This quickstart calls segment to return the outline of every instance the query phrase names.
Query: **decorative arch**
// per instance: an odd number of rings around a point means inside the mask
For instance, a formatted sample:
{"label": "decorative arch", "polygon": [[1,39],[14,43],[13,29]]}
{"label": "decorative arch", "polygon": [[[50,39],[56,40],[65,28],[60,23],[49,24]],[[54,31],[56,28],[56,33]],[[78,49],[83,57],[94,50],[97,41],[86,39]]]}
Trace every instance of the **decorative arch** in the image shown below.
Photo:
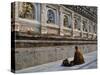
{"label": "decorative arch", "polygon": [[49,9],[47,12],[47,23],[54,23],[55,25],[55,14],[53,10]]}
{"label": "decorative arch", "polygon": [[78,23],[76,17],[74,20],[74,28],[77,29],[77,27]]}
{"label": "decorative arch", "polygon": [[68,27],[69,26],[68,23],[68,16],[66,15],[64,15],[63,22],[64,27]]}
{"label": "decorative arch", "polygon": [[87,32],[88,31],[87,28],[87,20],[83,20],[83,31]]}
{"label": "decorative arch", "polygon": [[74,17],[74,28],[80,30],[81,24],[81,20],[80,16],[76,15]]}

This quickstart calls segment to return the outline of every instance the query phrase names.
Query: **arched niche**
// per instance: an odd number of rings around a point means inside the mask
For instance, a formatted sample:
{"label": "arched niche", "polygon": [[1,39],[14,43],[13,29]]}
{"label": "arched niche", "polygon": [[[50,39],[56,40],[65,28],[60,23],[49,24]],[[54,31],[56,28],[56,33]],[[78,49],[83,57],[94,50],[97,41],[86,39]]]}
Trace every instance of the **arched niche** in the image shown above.
{"label": "arched niche", "polygon": [[53,10],[49,9],[47,12],[47,23],[51,23],[55,24],[55,14]]}

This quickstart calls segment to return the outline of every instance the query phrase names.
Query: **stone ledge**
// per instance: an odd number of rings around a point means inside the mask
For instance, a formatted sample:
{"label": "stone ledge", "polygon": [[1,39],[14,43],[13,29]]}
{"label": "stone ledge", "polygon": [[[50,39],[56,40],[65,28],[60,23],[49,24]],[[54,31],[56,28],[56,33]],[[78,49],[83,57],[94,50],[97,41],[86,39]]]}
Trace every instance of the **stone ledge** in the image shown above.
{"label": "stone ledge", "polygon": [[20,40],[24,40],[22,39],[27,40],[58,40],[58,41],[62,40],[60,41],[65,40],[63,41],[68,40],[75,41],[73,40],[77,41],[81,41],[79,40],[85,41],[83,40],[90,41],[97,41],[97,39],[95,39],[83,38],[79,37],[81,38],[75,38],[67,36],[63,36],[50,34],[44,34],[36,33],[32,33],[28,34],[30,33],[20,32],[21,33],[17,32],[11,32],[16,34],[16,39]]}
{"label": "stone ledge", "polygon": [[56,41],[52,40],[54,41],[49,40],[51,41],[47,40],[15,40],[16,48],[23,48],[36,47],[42,47],[53,46],[57,46],[66,45],[64,46],[69,45],[84,45],[93,44],[97,44],[97,41]]}

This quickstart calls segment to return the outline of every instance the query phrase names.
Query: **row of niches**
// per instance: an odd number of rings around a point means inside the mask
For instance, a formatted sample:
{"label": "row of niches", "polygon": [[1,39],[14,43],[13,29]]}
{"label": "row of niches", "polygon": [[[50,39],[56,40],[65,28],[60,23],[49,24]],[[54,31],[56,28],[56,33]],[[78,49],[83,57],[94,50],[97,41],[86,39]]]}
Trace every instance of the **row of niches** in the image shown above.
{"label": "row of niches", "polygon": [[[46,21],[44,21],[48,24],[57,25],[61,23],[59,22],[60,20],[64,22],[62,22],[63,27],[65,27],[71,29],[73,28],[77,30],[87,32],[96,33],[97,27],[96,23],[95,23],[92,21],[84,17],[83,17],[80,15],[76,13],[75,13],[73,17],[71,12],[69,15],[69,12],[68,14],[66,10],[66,13],[63,13],[63,9],[61,12],[60,10],[49,7],[46,6],[46,10],[45,13],[46,11],[46,16],[43,17],[46,17]],[[35,10],[37,10],[36,6],[32,3],[28,2],[22,2],[21,6],[19,8],[19,14],[18,14],[20,18],[25,19],[31,20],[35,20],[37,15],[39,15],[35,13],[39,12]],[[41,14],[41,11],[40,12]]]}

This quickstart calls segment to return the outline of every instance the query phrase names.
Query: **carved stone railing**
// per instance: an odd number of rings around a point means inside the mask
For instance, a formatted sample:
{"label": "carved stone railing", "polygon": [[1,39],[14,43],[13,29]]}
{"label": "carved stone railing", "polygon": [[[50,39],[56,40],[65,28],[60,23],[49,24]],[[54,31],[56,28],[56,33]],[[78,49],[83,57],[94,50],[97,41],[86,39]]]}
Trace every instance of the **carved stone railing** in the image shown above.
{"label": "carved stone railing", "polygon": [[88,38],[88,33],[87,32],[83,32],[83,36],[81,37],[85,38]]}
{"label": "carved stone railing", "polygon": [[68,37],[72,37],[72,30],[70,29],[63,29],[63,32],[64,36]]}
{"label": "carved stone railing", "polygon": [[73,34],[74,38],[82,38],[81,33],[81,31],[75,30],[74,29]]}

